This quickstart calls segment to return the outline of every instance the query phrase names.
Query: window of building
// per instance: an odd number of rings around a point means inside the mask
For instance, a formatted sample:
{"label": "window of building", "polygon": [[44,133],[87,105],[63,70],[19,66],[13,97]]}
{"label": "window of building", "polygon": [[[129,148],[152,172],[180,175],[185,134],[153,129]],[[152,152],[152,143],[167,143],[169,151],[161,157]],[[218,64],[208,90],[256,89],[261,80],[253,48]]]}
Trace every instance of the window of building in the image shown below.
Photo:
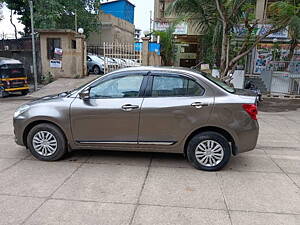
{"label": "window of building", "polygon": [[76,40],[71,40],[71,47],[72,49],[76,49],[77,48],[76,44]]}
{"label": "window of building", "polygon": [[59,38],[47,38],[47,55],[48,59],[61,59],[61,55],[55,54],[55,48],[61,48],[61,39]]}
{"label": "window of building", "polygon": [[204,94],[204,90],[199,84],[192,80],[184,77],[176,76],[154,76],[152,92],[152,97],[170,97],[191,96],[200,96]]}

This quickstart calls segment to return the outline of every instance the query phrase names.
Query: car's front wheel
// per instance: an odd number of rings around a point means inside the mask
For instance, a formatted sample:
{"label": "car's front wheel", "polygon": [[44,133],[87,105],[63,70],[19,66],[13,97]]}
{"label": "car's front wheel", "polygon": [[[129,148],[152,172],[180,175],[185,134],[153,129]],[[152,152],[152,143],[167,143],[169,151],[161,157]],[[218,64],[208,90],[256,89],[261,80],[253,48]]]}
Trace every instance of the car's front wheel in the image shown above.
{"label": "car's front wheel", "polygon": [[190,141],[187,148],[187,155],[188,159],[192,165],[196,168],[200,170],[209,171],[216,171],[221,169],[229,162],[231,155],[231,149],[228,140],[222,135],[216,132],[203,132],[194,136]]}
{"label": "car's front wheel", "polygon": [[97,75],[98,75],[102,72],[101,71],[99,66],[94,66],[93,69],[93,73]]}
{"label": "car's front wheel", "polygon": [[64,156],[67,151],[66,141],[64,136],[61,130],[57,127],[51,124],[43,123],[44,124],[39,124],[32,128],[29,132],[27,137],[27,141],[28,147],[33,156],[38,159],[44,161],[55,161],[60,159]]}

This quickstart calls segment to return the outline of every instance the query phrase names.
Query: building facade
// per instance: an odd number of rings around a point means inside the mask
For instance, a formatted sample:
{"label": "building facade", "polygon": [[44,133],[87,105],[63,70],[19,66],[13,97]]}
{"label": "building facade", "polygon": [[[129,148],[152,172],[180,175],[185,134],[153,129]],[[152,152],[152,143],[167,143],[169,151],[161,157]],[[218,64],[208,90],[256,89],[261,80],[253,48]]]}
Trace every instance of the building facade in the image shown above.
{"label": "building facade", "polygon": [[[201,57],[201,47],[200,43],[201,35],[201,31],[197,30],[193,25],[189,23],[185,22],[178,24],[175,31],[175,35],[176,49],[174,49],[175,53],[176,53],[174,65],[176,66],[191,67],[196,65]],[[168,15],[167,10],[170,4],[176,0],[154,0],[154,30],[159,31],[165,30],[167,26],[178,18],[174,15]]]}
{"label": "building facade", "polygon": [[135,39],[134,13],[135,6],[127,0],[118,0],[116,1],[112,1],[101,3],[100,9],[99,20],[101,27],[99,31],[92,32],[89,36],[87,42],[88,46],[102,46],[104,42],[115,43],[133,43]]}
{"label": "building facade", "polygon": [[130,2],[127,0],[115,0],[117,1],[112,1],[106,2],[101,4],[100,8],[104,13],[113,15],[114,16],[120,19],[127,21],[132,24],[134,24],[134,13],[135,5],[134,5]]}
{"label": "building facade", "polygon": [[102,46],[104,42],[123,43],[132,43],[134,42],[135,34],[135,26],[127,21],[116,17],[111,14],[108,14],[101,12],[99,16],[99,20],[101,21],[101,28],[98,32],[94,32],[90,33],[90,34],[87,41],[88,46]]}

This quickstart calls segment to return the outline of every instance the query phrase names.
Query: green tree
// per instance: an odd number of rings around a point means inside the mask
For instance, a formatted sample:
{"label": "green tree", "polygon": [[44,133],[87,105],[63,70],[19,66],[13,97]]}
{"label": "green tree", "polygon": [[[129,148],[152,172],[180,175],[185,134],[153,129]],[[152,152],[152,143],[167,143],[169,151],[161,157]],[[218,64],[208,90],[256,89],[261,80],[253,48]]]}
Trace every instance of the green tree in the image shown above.
{"label": "green tree", "polygon": [[[185,17],[198,28],[199,32],[206,34],[212,34],[207,31],[214,31],[214,36],[219,38],[220,46],[220,62],[219,64],[221,77],[225,79],[229,74],[233,72],[239,61],[244,57],[249,54],[254,47],[262,40],[271,34],[279,31],[285,28],[289,24],[294,7],[290,5],[272,16],[270,23],[272,27],[268,29],[265,33],[259,36],[255,32],[260,21],[254,19],[255,0],[213,0],[209,1],[203,0],[175,0],[170,6],[170,12]],[[230,54],[231,41],[236,40],[236,34],[235,29],[239,27],[244,27],[244,32],[243,37],[240,41],[239,49],[234,54]],[[274,6],[271,10],[278,11],[278,7]]]}
{"label": "green tree", "polygon": [[3,4],[0,0],[0,22],[3,18],[3,13],[2,12]]}
{"label": "green tree", "polygon": [[[34,17],[35,27],[39,29],[75,29],[75,13],[77,14],[78,26],[84,28],[86,36],[92,31],[97,30],[98,26],[98,15],[97,15],[100,4],[100,0],[34,0]],[[20,16],[19,21],[25,26],[24,31],[25,35],[30,34],[30,25],[30,13],[29,4],[28,0],[5,0],[9,9],[13,10],[15,14]]]}
{"label": "green tree", "polygon": [[164,31],[155,31],[154,34],[160,38],[161,50],[161,55],[163,63],[163,65],[168,66],[174,65],[173,64],[175,57],[175,51],[174,53],[175,46],[174,39],[174,35],[176,24],[177,23],[171,23],[169,27]]}
{"label": "green tree", "polygon": [[290,19],[288,26],[290,41],[290,45],[289,54],[287,58],[287,61],[291,61],[294,55],[295,50],[297,47],[299,43],[300,35],[300,9],[299,11],[300,0],[285,0],[287,1],[282,1],[273,3],[270,7],[274,12],[281,14],[285,14],[285,11],[288,11],[293,12],[289,15]]}

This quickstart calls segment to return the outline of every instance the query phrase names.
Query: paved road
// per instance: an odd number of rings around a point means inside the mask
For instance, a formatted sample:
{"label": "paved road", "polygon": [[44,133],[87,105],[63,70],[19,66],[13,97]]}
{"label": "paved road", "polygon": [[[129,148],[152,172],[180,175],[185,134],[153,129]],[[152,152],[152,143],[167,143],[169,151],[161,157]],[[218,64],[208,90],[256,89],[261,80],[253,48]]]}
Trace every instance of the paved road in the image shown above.
{"label": "paved road", "polygon": [[29,225],[58,224],[63,225],[76,224],[125,225],[129,224],[140,225],[175,225],[179,224],[246,225],[264,224],[281,225],[300,225],[300,111],[294,111],[274,113],[260,113],[259,118],[261,130],[258,146],[254,151],[234,157],[226,168],[220,172],[203,172],[192,169],[182,156],[169,154],[133,153],[93,151],[80,151],[72,153],[64,161],[50,163],[37,161],[23,148],[16,145],[13,140],[12,115],[16,107],[26,101],[16,98],[9,100],[0,101],[0,224],[7,225],[25,224]]}

